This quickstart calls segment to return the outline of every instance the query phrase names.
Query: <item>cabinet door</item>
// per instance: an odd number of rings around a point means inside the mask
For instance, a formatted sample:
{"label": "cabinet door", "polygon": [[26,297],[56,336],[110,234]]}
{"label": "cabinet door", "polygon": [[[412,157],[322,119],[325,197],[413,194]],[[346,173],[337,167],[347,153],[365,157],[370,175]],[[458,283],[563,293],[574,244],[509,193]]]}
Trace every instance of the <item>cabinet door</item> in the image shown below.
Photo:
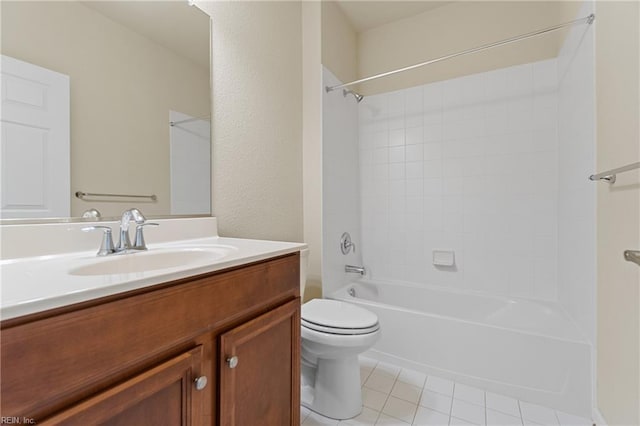
{"label": "cabinet door", "polygon": [[220,422],[221,426],[292,425],[300,425],[300,299],[297,298],[222,335],[220,339]]}
{"label": "cabinet door", "polygon": [[[152,369],[130,379],[125,382],[74,406],[38,424],[43,425],[87,425],[92,424],[117,425],[151,425],[155,426],[166,425],[202,425],[202,392],[196,389],[195,381],[202,366],[202,345],[191,350],[175,357]],[[203,380],[199,382],[201,388]]]}

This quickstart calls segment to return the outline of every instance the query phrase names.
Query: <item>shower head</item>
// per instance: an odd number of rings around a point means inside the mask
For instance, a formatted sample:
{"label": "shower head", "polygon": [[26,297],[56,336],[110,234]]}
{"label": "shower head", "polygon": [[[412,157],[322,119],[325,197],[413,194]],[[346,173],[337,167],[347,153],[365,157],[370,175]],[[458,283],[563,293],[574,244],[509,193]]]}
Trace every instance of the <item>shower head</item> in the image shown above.
{"label": "shower head", "polygon": [[351,94],[354,96],[358,103],[362,101],[364,97],[364,96],[355,92],[351,90],[343,89],[343,96],[345,97],[348,95],[346,94]]}

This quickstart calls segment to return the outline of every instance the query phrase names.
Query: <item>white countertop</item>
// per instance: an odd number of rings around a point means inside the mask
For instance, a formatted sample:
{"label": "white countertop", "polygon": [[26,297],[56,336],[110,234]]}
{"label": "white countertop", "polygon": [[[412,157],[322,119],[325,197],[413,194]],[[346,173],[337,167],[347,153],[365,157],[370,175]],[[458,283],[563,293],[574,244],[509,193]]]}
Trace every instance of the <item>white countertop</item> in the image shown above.
{"label": "white countertop", "polygon": [[[142,288],[170,281],[220,270],[299,251],[306,248],[306,244],[283,242],[215,237],[189,239],[152,244],[148,244],[148,252],[112,255],[97,258],[95,250],[0,260],[1,284],[0,282],[0,319],[4,320],[72,304]],[[226,253],[222,258],[212,261],[201,261],[181,266],[138,272],[101,275],[72,275],[71,270],[115,257],[135,256],[162,250],[183,248],[196,250],[223,247]]]}

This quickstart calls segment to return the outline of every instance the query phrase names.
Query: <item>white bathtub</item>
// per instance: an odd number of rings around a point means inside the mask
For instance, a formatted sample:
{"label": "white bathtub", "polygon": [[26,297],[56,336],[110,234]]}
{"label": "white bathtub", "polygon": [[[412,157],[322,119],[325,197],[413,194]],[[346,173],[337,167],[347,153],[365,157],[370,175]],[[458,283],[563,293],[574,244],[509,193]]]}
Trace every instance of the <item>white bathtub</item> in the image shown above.
{"label": "white bathtub", "polygon": [[335,292],[330,297],[359,305],[376,313],[381,324],[382,336],[376,345],[367,354],[377,359],[447,378],[498,393],[511,395],[519,399],[548,406],[587,417],[591,417],[591,346],[557,304],[492,297],[438,289],[431,287],[369,281],[357,281]]}

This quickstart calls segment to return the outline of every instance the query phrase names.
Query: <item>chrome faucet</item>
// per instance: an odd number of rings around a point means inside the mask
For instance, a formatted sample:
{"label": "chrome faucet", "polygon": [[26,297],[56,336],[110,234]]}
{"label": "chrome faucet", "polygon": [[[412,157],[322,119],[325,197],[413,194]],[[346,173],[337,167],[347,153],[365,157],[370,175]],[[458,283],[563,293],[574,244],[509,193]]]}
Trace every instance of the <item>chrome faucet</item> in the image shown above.
{"label": "chrome faucet", "polygon": [[[112,231],[109,226],[97,225],[81,228],[81,230],[86,232],[99,230],[104,232],[102,243],[97,255],[100,256],[106,256],[111,254],[126,253],[130,250],[147,250],[143,234],[143,227],[148,226],[158,226],[158,223],[146,222],[146,219],[138,209],[133,208],[123,212],[120,224],[120,240],[117,246],[114,248],[112,236]],[[129,226],[131,219],[137,223],[136,228],[135,241],[132,246],[129,235]]]}
{"label": "chrome faucet", "polygon": [[133,209],[126,210],[122,213],[120,225],[120,240],[118,244],[115,249],[116,252],[120,252],[125,251],[132,248],[129,235],[129,223],[131,220],[135,220],[136,224],[142,224],[147,220],[137,208],[131,208]]}
{"label": "chrome faucet", "polygon": [[[158,226],[158,223],[150,223],[146,222],[146,219],[142,213],[136,208],[131,208],[131,209],[124,211],[121,218],[120,227],[120,240],[114,251],[117,252],[123,252],[131,249],[134,250],[147,250],[142,231],[144,226]],[[129,224],[132,219],[136,224],[136,236],[134,245],[131,244],[129,233]]]}
{"label": "chrome faucet", "polygon": [[367,273],[365,267],[361,266],[349,265],[345,265],[345,272],[350,273],[358,273],[363,276]]}

